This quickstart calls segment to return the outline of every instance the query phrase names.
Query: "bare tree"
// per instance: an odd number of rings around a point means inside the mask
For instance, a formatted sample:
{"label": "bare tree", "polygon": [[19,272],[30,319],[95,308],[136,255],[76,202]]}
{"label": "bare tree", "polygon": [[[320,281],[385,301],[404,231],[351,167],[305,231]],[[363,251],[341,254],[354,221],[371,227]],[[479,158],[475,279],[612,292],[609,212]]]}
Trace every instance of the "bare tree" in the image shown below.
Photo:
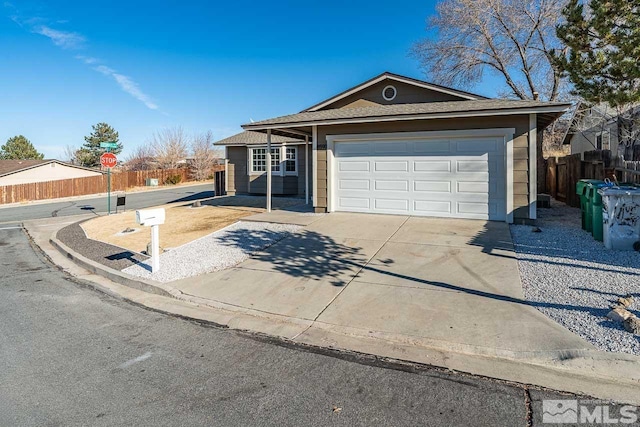
{"label": "bare tree", "polygon": [[76,154],[78,150],[77,148],[69,144],[65,146],[63,154],[64,157],[63,160],[69,163],[74,164],[76,163]]}
{"label": "bare tree", "polygon": [[563,49],[555,33],[566,0],[443,0],[436,6],[437,14],[427,19],[427,31],[434,32],[433,36],[415,44],[411,53],[419,59],[426,74],[437,83],[463,87],[480,81],[486,71],[493,71],[504,79],[506,90],[500,95],[522,99],[541,99],[553,101],[564,95],[566,83],[553,60],[552,50]]}
{"label": "bare tree", "polygon": [[148,143],[137,146],[131,154],[127,158],[125,162],[125,166],[127,170],[136,171],[149,170],[157,168],[157,162],[155,158],[155,153],[153,147]]}
{"label": "bare tree", "polygon": [[185,162],[189,152],[187,139],[184,131],[182,127],[177,126],[172,128],[166,128],[160,131],[154,133],[151,139],[151,145],[156,159],[160,168],[167,169],[175,169]]}
{"label": "bare tree", "polygon": [[199,181],[207,179],[211,173],[211,169],[219,156],[213,145],[213,136],[211,130],[204,133],[194,135],[191,145],[191,154],[192,158],[190,164],[192,174],[194,179]]}

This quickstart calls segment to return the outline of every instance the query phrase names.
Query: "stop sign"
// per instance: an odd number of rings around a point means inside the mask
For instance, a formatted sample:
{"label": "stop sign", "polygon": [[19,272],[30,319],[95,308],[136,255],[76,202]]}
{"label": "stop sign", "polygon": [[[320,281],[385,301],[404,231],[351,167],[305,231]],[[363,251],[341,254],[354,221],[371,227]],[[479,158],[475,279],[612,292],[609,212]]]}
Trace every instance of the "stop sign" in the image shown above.
{"label": "stop sign", "polygon": [[100,160],[101,165],[106,168],[112,168],[116,166],[117,162],[117,158],[114,154],[110,153],[105,153],[101,155]]}

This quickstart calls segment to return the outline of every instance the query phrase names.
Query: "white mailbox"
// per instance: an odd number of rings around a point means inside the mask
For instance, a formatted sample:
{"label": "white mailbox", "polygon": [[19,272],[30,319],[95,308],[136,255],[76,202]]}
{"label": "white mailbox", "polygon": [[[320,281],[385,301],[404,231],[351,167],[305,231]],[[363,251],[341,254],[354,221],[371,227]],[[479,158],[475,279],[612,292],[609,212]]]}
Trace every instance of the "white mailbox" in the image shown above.
{"label": "white mailbox", "polygon": [[160,225],[164,224],[165,220],[165,208],[158,208],[160,209],[136,210],[136,219],[137,223],[143,226],[151,226]]}

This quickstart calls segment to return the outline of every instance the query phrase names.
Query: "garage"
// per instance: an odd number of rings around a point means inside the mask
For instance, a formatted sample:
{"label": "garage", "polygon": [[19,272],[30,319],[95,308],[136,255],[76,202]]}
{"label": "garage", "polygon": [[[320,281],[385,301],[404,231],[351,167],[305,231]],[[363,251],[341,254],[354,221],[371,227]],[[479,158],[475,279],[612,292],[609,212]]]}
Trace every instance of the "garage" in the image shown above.
{"label": "garage", "polygon": [[[255,132],[265,150],[278,138],[297,138],[310,149],[309,182],[306,192],[315,213],[349,212],[471,219],[529,223],[537,218],[537,186],[544,178],[538,169],[538,152],[546,128],[571,108],[571,104],[530,100],[491,99],[484,96],[386,72],[299,112],[243,125],[245,131]],[[235,172],[235,180],[240,182],[249,160],[244,153],[229,160],[229,173]],[[265,178],[281,170],[273,158],[264,172]],[[274,187],[264,186],[269,201]]]}
{"label": "garage", "polygon": [[391,138],[382,136],[366,140],[350,138],[346,140],[334,139],[332,146],[333,155],[331,168],[331,197],[332,211],[390,214],[493,220],[505,221],[506,214],[505,134],[498,136]]}

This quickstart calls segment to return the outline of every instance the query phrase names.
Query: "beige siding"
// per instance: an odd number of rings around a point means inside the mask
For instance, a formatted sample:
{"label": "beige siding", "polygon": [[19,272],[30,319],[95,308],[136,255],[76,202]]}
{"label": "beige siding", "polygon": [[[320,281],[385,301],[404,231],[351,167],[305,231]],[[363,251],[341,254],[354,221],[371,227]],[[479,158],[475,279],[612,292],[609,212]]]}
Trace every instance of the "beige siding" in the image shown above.
{"label": "beige siding", "polygon": [[[336,135],[366,133],[407,132],[501,128],[515,128],[514,143],[514,217],[519,218],[528,218],[529,192],[529,156],[528,141],[529,115],[511,116],[482,117],[476,118],[424,120],[393,122],[323,126],[318,126],[318,143],[323,149],[318,150],[318,191],[327,189],[326,140],[326,135]],[[317,208],[327,208],[327,202],[326,197],[318,197]]]}
{"label": "beige siding", "polygon": [[[356,93],[335,102],[322,109],[333,109],[346,107],[351,108],[355,106],[371,105],[371,103],[384,105],[412,103],[423,103],[443,101],[459,101],[465,99],[456,96],[400,82],[387,80],[378,83]],[[382,94],[383,89],[390,84],[396,88],[397,92],[396,98],[390,101],[385,100]]]}
{"label": "beige siding", "polygon": [[0,186],[24,184],[59,180],[97,176],[102,176],[101,172],[88,170],[62,165],[58,163],[51,163],[35,167],[28,170],[11,174],[0,178]]}

